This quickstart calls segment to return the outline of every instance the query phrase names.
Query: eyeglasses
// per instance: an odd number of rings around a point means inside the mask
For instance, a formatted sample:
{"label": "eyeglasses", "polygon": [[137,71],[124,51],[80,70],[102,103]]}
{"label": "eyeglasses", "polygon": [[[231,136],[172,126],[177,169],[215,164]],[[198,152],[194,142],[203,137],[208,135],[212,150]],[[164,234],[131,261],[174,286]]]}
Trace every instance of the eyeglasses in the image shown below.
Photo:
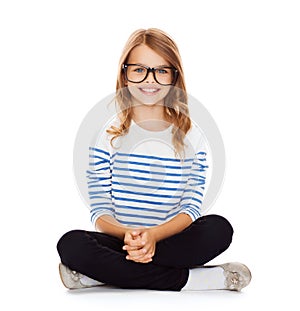
{"label": "eyeglasses", "polygon": [[175,85],[178,76],[178,72],[176,68],[169,66],[162,66],[151,68],[150,67],[138,64],[123,64],[122,68],[124,71],[126,80],[133,83],[140,83],[146,80],[146,79],[151,71],[153,73],[154,79],[158,84],[167,86],[168,85]]}

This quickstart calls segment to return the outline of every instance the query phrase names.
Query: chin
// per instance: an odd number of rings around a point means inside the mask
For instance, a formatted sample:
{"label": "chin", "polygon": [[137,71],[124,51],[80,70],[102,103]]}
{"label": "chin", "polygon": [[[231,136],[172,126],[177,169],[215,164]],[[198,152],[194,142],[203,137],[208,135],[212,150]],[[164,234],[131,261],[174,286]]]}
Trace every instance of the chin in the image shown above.
{"label": "chin", "polygon": [[153,101],[155,102],[151,101],[142,101],[141,104],[148,106],[153,106],[159,103],[159,101]]}

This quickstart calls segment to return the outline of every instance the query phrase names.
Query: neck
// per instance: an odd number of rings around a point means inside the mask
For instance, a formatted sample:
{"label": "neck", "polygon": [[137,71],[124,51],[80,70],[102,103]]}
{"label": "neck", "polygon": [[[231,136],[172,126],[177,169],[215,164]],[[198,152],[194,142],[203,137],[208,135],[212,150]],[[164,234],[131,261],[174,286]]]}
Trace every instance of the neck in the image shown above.
{"label": "neck", "polygon": [[154,131],[161,131],[165,129],[170,126],[170,123],[166,121],[165,115],[164,108],[163,104],[157,104],[151,105],[139,104],[141,105],[136,105],[134,106],[132,111],[133,113],[132,117],[135,123],[147,130]]}

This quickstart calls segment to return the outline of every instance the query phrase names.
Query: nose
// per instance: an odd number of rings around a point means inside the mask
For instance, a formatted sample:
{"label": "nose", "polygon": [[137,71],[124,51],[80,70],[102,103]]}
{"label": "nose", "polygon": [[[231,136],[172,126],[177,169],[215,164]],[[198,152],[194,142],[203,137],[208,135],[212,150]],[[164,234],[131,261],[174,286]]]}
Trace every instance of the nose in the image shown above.
{"label": "nose", "polygon": [[147,83],[154,83],[156,82],[154,76],[155,72],[154,74],[154,70],[149,70],[148,74],[145,81]]}

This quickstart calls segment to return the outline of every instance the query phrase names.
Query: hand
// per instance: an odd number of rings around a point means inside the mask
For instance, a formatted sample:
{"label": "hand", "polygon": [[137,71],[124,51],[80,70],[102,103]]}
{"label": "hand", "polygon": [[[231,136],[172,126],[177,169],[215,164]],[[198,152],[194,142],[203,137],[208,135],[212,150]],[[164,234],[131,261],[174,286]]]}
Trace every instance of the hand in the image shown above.
{"label": "hand", "polygon": [[138,229],[130,230],[125,233],[124,241],[125,245],[122,248],[128,252],[126,259],[141,263],[147,263],[151,262],[153,257],[155,253],[156,244],[156,240],[151,230],[152,229],[140,228]]}

